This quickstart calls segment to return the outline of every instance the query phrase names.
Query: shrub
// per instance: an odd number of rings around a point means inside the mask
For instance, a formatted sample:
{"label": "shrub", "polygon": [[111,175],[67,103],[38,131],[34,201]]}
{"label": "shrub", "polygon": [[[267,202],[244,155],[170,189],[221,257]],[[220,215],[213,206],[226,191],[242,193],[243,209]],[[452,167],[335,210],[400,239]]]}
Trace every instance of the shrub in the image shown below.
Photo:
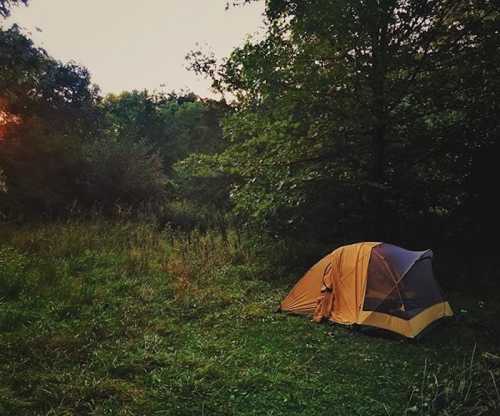
{"label": "shrub", "polygon": [[144,142],[123,142],[115,140],[100,140],[84,147],[84,171],[82,175],[82,183],[86,202],[91,205],[98,205],[106,210],[110,210],[117,205],[136,206],[157,202],[165,198],[167,179],[163,172],[162,162],[159,154]]}

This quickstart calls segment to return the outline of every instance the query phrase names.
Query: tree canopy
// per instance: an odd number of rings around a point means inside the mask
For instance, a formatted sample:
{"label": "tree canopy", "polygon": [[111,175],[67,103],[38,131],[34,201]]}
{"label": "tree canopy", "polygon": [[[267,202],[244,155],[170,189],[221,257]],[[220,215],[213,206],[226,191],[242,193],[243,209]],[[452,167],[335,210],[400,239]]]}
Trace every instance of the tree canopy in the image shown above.
{"label": "tree canopy", "polygon": [[496,3],[489,1],[411,1],[311,0],[307,1],[275,0],[266,3],[267,33],[264,39],[236,48],[221,67],[198,53],[191,67],[212,77],[216,88],[231,92],[238,98],[237,111],[225,120],[225,136],[230,144],[227,150],[218,156],[219,166],[237,177],[231,192],[236,210],[261,223],[284,229],[294,228],[346,238],[401,238],[405,235],[418,236],[421,225],[459,217],[470,198],[471,165],[479,152],[492,146],[498,133],[498,30],[499,10]]}
{"label": "tree canopy", "polygon": [[93,85],[87,69],[73,63],[62,63],[49,56],[45,50],[34,45],[17,25],[0,31],[0,153],[1,179],[0,212],[35,215],[47,214],[60,215],[76,204],[87,208],[93,206],[110,211],[117,204],[138,206],[161,200],[166,197],[173,164],[193,152],[212,153],[221,148],[222,133],[218,120],[226,110],[225,104],[201,99],[193,94],[159,93],[143,91],[134,91],[102,97],[97,86]]}
{"label": "tree canopy", "polygon": [[22,4],[27,5],[29,1],[30,0],[0,0],[0,17],[5,17],[9,16],[11,8],[18,5]]}

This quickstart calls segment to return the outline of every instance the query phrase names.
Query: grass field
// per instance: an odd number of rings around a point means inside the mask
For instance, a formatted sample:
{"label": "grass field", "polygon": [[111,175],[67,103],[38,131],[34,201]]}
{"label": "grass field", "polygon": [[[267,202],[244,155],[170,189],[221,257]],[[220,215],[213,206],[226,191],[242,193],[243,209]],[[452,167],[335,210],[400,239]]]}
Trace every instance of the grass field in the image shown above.
{"label": "grass field", "polygon": [[282,246],[230,234],[226,239],[214,233],[181,234],[168,231],[159,232],[147,224],[124,222],[111,225],[101,220],[25,227],[3,226],[0,232],[0,415],[405,415],[461,415],[500,414],[499,380],[498,303],[494,293],[477,296],[450,293],[451,305],[464,319],[445,322],[417,343],[393,337],[372,336],[328,324],[313,324],[306,319],[273,312],[299,273],[280,266],[288,255]]}

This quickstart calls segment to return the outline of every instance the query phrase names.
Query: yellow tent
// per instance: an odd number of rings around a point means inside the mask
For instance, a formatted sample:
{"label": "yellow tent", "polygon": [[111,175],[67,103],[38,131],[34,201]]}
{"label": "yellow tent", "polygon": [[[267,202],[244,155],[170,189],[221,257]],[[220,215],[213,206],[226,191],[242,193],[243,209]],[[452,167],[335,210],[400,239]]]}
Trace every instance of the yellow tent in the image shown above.
{"label": "yellow tent", "polygon": [[416,337],[427,325],[440,318],[453,315],[451,308],[444,298],[432,272],[432,251],[409,251],[390,244],[371,242],[363,242],[338,248],[315,264],[298,282],[280,305],[280,309],[287,312],[312,316],[316,322],[326,319],[339,324],[356,324],[377,327],[392,331],[408,337]]}

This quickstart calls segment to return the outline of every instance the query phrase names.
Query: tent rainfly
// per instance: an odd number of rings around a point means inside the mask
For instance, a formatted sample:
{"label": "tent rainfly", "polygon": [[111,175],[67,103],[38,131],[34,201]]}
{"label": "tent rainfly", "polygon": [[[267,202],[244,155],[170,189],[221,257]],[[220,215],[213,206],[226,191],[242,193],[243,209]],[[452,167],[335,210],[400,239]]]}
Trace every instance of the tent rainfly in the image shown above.
{"label": "tent rainfly", "polygon": [[312,316],[314,321],[319,322],[325,319],[340,324],[355,324],[376,327],[395,332],[412,339],[432,322],[444,317],[453,315],[450,306],[443,296],[432,272],[432,251],[410,251],[387,243],[363,242],[338,248],[315,264],[296,284],[280,305],[280,310],[292,313]]}

